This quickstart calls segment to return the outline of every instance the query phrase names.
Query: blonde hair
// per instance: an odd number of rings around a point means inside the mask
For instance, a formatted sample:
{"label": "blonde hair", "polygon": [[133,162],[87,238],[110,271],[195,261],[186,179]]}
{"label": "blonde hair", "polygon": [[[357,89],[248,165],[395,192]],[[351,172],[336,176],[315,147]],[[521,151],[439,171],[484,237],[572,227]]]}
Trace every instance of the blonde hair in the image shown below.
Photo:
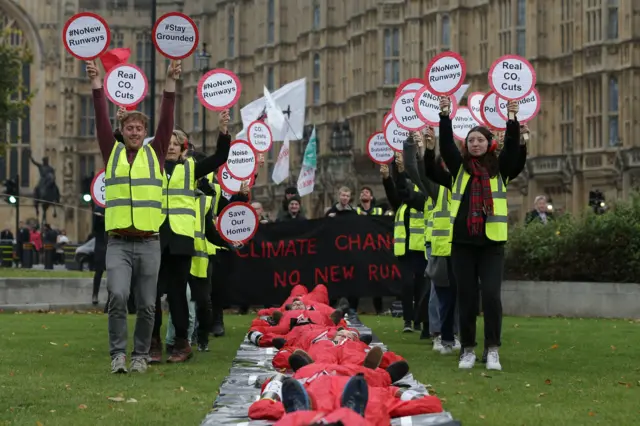
{"label": "blonde hair", "polygon": [[186,133],[181,130],[177,129],[174,129],[172,133],[176,138],[182,147],[181,151],[183,151],[188,148],[186,147],[184,146],[188,143],[188,139]]}
{"label": "blonde hair", "polygon": [[139,111],[127,111],[123,116],[120,122],[122,128],[126,123],[126,122],[134,120],[142,122],[145,128],[147,128],[148,127],[149,117],[145,114]]}
{"label": "blonde hair", "polygon": [[351,190],[348,187],[344,186],[340,188],[338,192],[339,194],[342,193],[347,193],[351,194]]}

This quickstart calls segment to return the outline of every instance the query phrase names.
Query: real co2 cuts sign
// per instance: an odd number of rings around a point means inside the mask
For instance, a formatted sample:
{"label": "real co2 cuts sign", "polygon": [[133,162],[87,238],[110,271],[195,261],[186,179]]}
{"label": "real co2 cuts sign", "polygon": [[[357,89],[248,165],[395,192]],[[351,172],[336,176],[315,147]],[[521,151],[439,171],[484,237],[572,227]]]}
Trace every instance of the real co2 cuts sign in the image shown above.
{"label": "real co2 cuts sign", "polygon": [[225,207],[218,216],[216,224],[217,229],[221,237],[226,241],[230,243],[244,243],[250,240],[256,233],[258,225],[258,214],[251,206],[245,203],[235,202]]}
{"label": "real co2 cuts sign", "polygon": [[233,72],[223,69],[215,69],[202,76],[198,83],[198,96],[202,105],[211,110],[218,111],[227,109],[234,105],[240,97],[242,87],[239,79]]}
{"label": "real co2 cuts sign", "polygon": [[519,100],[525,97],[534,88],[536,81],[536,75],[533,67],[527,60],[519,56],[513,55],[506,55],[496,60],[490,68],[488,78],[491,89],[501,98],[509,100]]}
{"label": "real co2 cuts sign", "polygon": [[264,153],[268,152],[272,145],[273,139],[272,133],[269,127],[265,122],[261,121],[254,121],[248,126],[247,133],[248,140],[251,145],[256,152],[260,153]]}
{"label": "real co2 cuts sign", "polygon": [[383,132],[376,132],[368,138],[367,147],[367,152],[370,158],[374,163],[381,164],[387,164],[393,161],[394,157],[394,152],[386,141]]}
{"label": "real co2 cuts sign", "polygon": [[100,56],[109,47],[111,37],[109,28],[105,20],[100,16],[96,14],[88,12],[83,12],[73,16],[64,24],[62,36],[65,48],[74,57],[81,60],[92,60]]}
{"label": "real co2 cuts sign", "polygon": [[170,12],[160,17],[156,22],[153,29],[153,41],[157,50],[165,57],[175,60],[183,59],[191,55],[198,45],[199,35],[197,27],[194,21],[186,15],[178,12]]}
{"label": "real co2 cuts sign", "polygon": [[90,190],[90,194],[93,201],[97,206],[104,208],[106,205],[105,179],[105,170],[103,169],[96,174],[93,179],[91,185]]}
{"label": "real co2 cuts sign", "polygon": [[146,76],[140,68],[131,64],[121,64],[112,68],[106,75],[104,81],[104,85],[107,97],[116,105],[123,107],[135,106],[145,98],[148,90],[148,82]]}

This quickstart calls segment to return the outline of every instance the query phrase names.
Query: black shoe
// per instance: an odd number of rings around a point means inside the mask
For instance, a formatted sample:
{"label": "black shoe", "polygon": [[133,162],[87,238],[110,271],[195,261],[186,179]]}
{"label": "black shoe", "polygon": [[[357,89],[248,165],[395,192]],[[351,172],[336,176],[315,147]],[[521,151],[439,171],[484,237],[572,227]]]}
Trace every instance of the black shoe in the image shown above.
{"label": "black shoe", "polygon": [[340,310],[341,309],[337,309],[329,315],[333,323],[336,325],[344,318],[344,311]]}
{"label": "black shoe", "polygon": [[414,322],[414,326],[413,327],[414,331],[422,331],[422,328],[420,323],[418,322]]}
{"label": "black shoe", "polygon": [[427,325],[423,326],[420,336],[420,340],[424,340],[431,339],[432,337],[429,332],[428,327]]}
{"label": "black shoe", "polygon": [[287,378],[283,381],[281,390],[282,396],[282,401],[284,408],[284,412],[289,413],[299,411],[307,411],[311,410],[311,402],[308,394],[302,384],[298,382],[298,380],[291,378]]}
{"label": "black shoe", "polygon": [[276,338],[272,339],[273,346],[279,350],[283,348],[284,347],[286,343],[286,339],[278,337],[279,338]]}
{"label": "black shoe", "polygon": [[294,372],[298,371],[301,368],[312,363],[313,363],[313,359],[303,350],[296,350],[293,354],[289,356],[288,361],[291,368]]}
{"label": "black shoe", "polygon": [[213,325],[212,329],[212,333],[214,337],[221,337],[225,335],[225,331],[224,324],[222,323],[217,323]]}
{"label": "black shoe", "polygon": [[361,416],[364,417],[365,412],[368,401],[368,386],[362,373],[360,373],[351,378],[346,384],[343,390],[341,398],[341,406],[352,410]]}
{"label": "black shoe", "polygon": [[198,346],[197,350],[200,352],[208,352],[210,351],[208,343],[199,343]]}
{"label": "black shoe", "polygon": [[343,312],[348,312],[350,308],[350,303],[349,305],[348,299],[343,297],[344,298],[340,298],[337,303],[336,309],[340,310]]}
{"label": "black shoe", "polygon": [[413,332],[412,322],[410,321],[406,321],[404,322],[403,333],[409,333]]}
{"label": "black shoe", "polygon": [[373,336],[371,334],[367,334],[365,335],[361,335],[359,339],[362,342],[368,345],[369,345],[373,342],[372,341]]}
{"label": "black shoe", "polygon": [[398,361],[389,365],[386,370],[389,374],[391,378],[391,382],[394,383],[400,380],[408,374],[409,370],[409,364],[405,361]]}
{"label": "black shoe", "polygon": [[98,299],[98,295],[93,295],[92,298],[92,303],[95,307],[96,304],[97,306],[99,302]]}
{"label": "black shoe", "polygon": [[481,362],[486,364],[487,362],[488,353],[488,349],[486,348],[484,348],[482,356]]}

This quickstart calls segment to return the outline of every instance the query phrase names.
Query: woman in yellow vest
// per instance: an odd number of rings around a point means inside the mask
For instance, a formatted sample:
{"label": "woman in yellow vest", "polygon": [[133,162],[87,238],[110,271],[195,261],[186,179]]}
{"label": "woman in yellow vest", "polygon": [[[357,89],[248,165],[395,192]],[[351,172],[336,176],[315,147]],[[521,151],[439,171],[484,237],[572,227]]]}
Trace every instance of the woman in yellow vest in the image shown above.
{"label": "woman in yellow vest", "polygon": [[156,312],[150,352],[151,363],[162,362],[162,344],[160,336],[162,321],[161,296],[166,292],[176,336],[175,345],[171,349],[167,362],[177,363],[187,361],[192,355],[188,337],[189,316],[186,289],[194,251],[194,238],[196,215],[195,191],[197,180],[207,175],[226,162],[230,147],[231,139],[226,127],[229,120],[229,111],[222,111],[220,115],[220,130],[215,154],[200,162],[196,163],[193,158],[186,158],[189,142],[185,133],[179,130],[174,130],[166,155],[163,180],[162,203],[163,212],[166,216],[160,228],[161,264],[158,279],[158,288],[156,302]]}
{"label": "woman in yellow vest", "polygon": [[462,369],[472,369],[476,360],[476,319],[478,312],[479,289],[482,293],[482,306],[484,314],[484,345],[487,350],[487,369],[502,370],[497,349],[501,346],[502,312],[501,293],[505,244],[507,240],[507,220],[508,214],[506,184],[523,170],[518,163],[520,147],[520,128],[516,118],[519,103],[510,101],[507,108],[509,117],[503,147],[499,155],[495,153],[498,145],[489,129],[479,126],[471,129],[459,150],[454,140],[451,120],[449,116],[450,98],[442,97],[440,103],[440,135],[439,146],[442,157],[453,178],[449,210],[451,237],[451,259],[458,288],[458,299],[460,315],[460,334],[463,351],[458,365]]}

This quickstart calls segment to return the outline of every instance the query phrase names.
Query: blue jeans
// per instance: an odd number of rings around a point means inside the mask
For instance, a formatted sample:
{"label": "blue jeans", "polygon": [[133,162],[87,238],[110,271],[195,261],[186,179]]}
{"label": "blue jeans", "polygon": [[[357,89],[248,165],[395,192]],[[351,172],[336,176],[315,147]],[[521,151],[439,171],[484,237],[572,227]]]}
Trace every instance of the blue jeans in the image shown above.
{"label": "blue jeans", "polygon": [[[191,299],[191,291],[189,285],[186,289],[186,294],[188,303],[189,315],[189,322],[188,335],[189,343],[192,344],[191,339],[195,328],[196,308],[196,304]],[[167,345],[175,345],[175,330],[170,313],[168,319],[167,331],[165,341]]]}
{"label": "blue jeans", "polygon": [[441,338],[443,343],[453,344],[455,340],[454,334],[457,330],[458,326],[457,299],[457,285],[452,266],[451,257],[446,258],[449,281],[447,286],[432,286],[437,294],[437,298],[439,302],[439,313],[441,320]]}

